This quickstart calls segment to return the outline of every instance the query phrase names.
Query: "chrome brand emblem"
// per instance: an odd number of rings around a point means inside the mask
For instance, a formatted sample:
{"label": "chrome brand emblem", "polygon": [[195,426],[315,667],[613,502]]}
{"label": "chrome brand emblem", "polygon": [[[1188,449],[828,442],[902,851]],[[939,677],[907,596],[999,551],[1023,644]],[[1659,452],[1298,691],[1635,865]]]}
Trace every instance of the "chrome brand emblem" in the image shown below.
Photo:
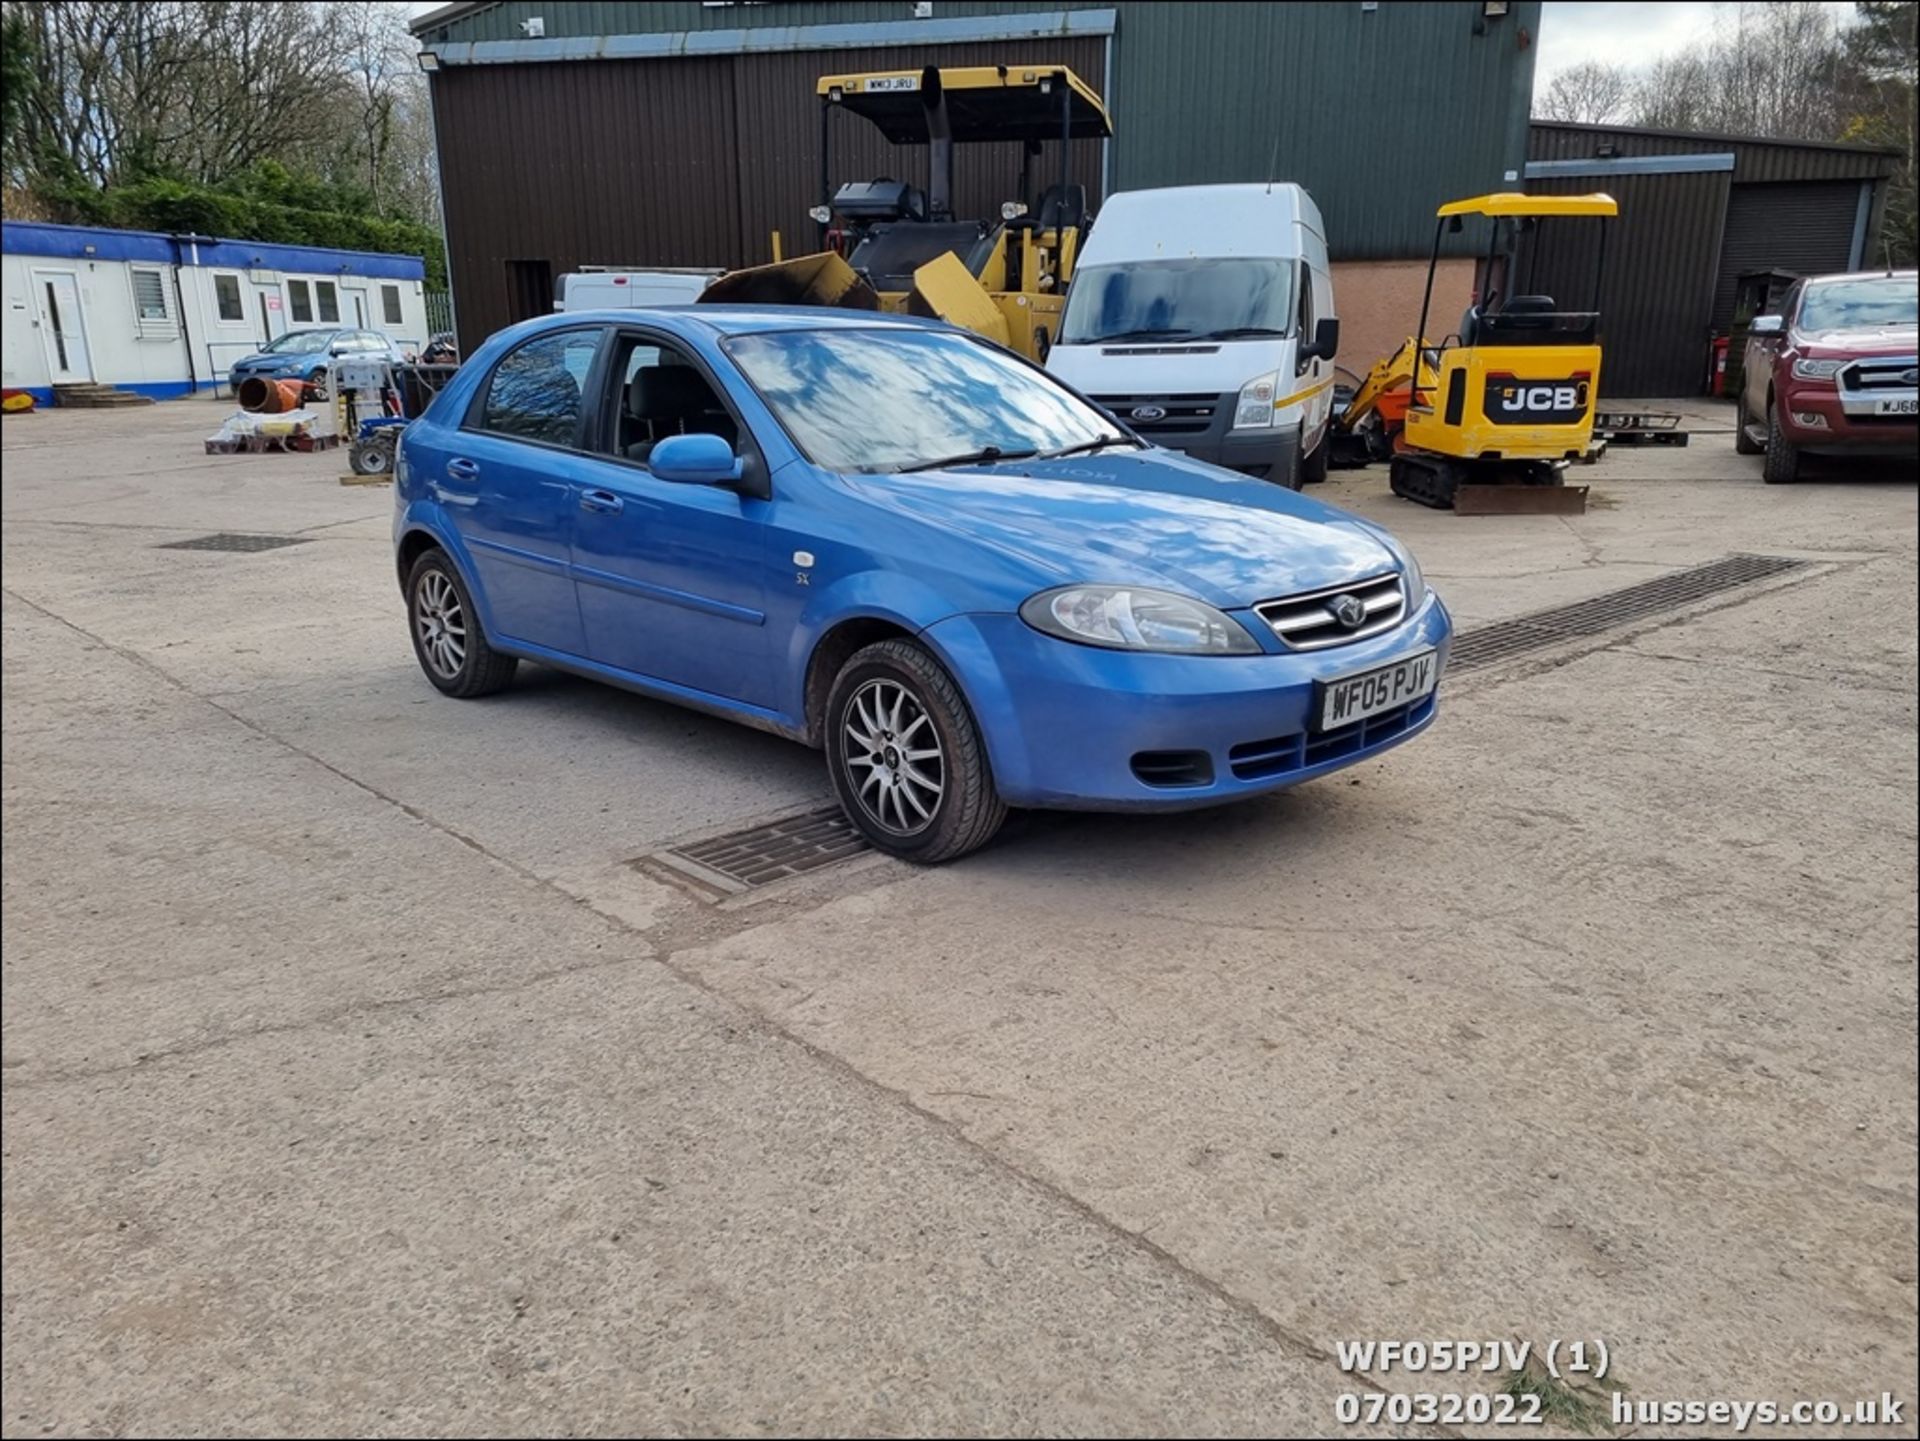
{"label": "chrome brand emblem", "polygon": [[1920,368],[1910,368],[1902,374],[1900,378],[1903,383],[1909,385],[1920,384]]}
{"label": "chrome brand emblem", "polygon": [[1152,405],[1144,405],[1133,408],[1129,413],[1130,418],[1137,421],[1146,422],[1158,421],[1165,418],[1167,413],[1163,407]]}
{"label": "chrome brand emblem", "polygon": [[1329,603],[1329,608],[1335,620],[1346,629],[1356,629],[1365,621],[1367,613],[1365,605],[1358,597],[1348,594],[1343,594],[1332,599]]}

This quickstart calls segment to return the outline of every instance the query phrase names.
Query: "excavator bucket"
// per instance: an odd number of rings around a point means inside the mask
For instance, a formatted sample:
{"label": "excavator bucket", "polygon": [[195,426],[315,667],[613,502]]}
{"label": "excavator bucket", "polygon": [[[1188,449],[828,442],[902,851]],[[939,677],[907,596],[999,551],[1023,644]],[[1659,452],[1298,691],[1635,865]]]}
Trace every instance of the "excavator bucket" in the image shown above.
{"label": "excavator bucket", "polygon": [[923,318],[936,319],[973,331],[1003,346],[1010,342],[1007,320],[991,295],[953,252],[946,252],[913,271],[914,286],[907,303],[909,313]]}
{"label": "excavator bucket", "polygon": [[713,281],[695,303],[731,303],[765,305],[806,305],[879,311],[881,304],[878,294],[838,253],[826,251],[781,262],[728,272]]}

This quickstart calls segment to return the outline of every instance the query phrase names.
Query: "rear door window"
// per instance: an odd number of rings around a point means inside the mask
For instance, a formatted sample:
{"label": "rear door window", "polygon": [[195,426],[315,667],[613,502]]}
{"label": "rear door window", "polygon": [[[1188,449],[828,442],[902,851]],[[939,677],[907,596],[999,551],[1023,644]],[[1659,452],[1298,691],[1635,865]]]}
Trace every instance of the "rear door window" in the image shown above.
{"label": "rear door window", "polygon": [[503,357],[490,376],[475,424],[482,430],[519,439],[568,448],[580,448],[587,382],[604,332],[594,329],[561,331],[534,337]]}

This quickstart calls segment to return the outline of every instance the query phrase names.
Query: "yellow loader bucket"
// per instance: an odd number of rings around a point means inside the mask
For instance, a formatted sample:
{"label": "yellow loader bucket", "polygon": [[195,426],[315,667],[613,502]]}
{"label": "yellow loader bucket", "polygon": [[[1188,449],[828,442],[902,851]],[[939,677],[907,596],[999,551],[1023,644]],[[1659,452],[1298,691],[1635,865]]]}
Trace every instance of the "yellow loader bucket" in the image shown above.
{"label": "yellow loader bucket", "polygon": [[730,303],[771,305],[807,305],[869,310],[881,309],[879,295],[838,254],[828,251],[784,261],[730,272],[715,279],[700,296],[697,303]]}

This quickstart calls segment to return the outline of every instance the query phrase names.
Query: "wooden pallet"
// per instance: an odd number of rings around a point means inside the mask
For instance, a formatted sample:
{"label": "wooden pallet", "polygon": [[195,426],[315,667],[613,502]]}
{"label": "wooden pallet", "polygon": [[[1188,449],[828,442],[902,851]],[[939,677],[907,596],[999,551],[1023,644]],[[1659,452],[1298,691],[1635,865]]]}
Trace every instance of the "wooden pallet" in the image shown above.
{"label": "wooden pallet", "polygon": [[253,435],[224,438],[209,438],[205,443],[205,453],[210,454],[307,453],[337,448],[341,441],[337,434],[317,434],[306,433],[291,435]]}

